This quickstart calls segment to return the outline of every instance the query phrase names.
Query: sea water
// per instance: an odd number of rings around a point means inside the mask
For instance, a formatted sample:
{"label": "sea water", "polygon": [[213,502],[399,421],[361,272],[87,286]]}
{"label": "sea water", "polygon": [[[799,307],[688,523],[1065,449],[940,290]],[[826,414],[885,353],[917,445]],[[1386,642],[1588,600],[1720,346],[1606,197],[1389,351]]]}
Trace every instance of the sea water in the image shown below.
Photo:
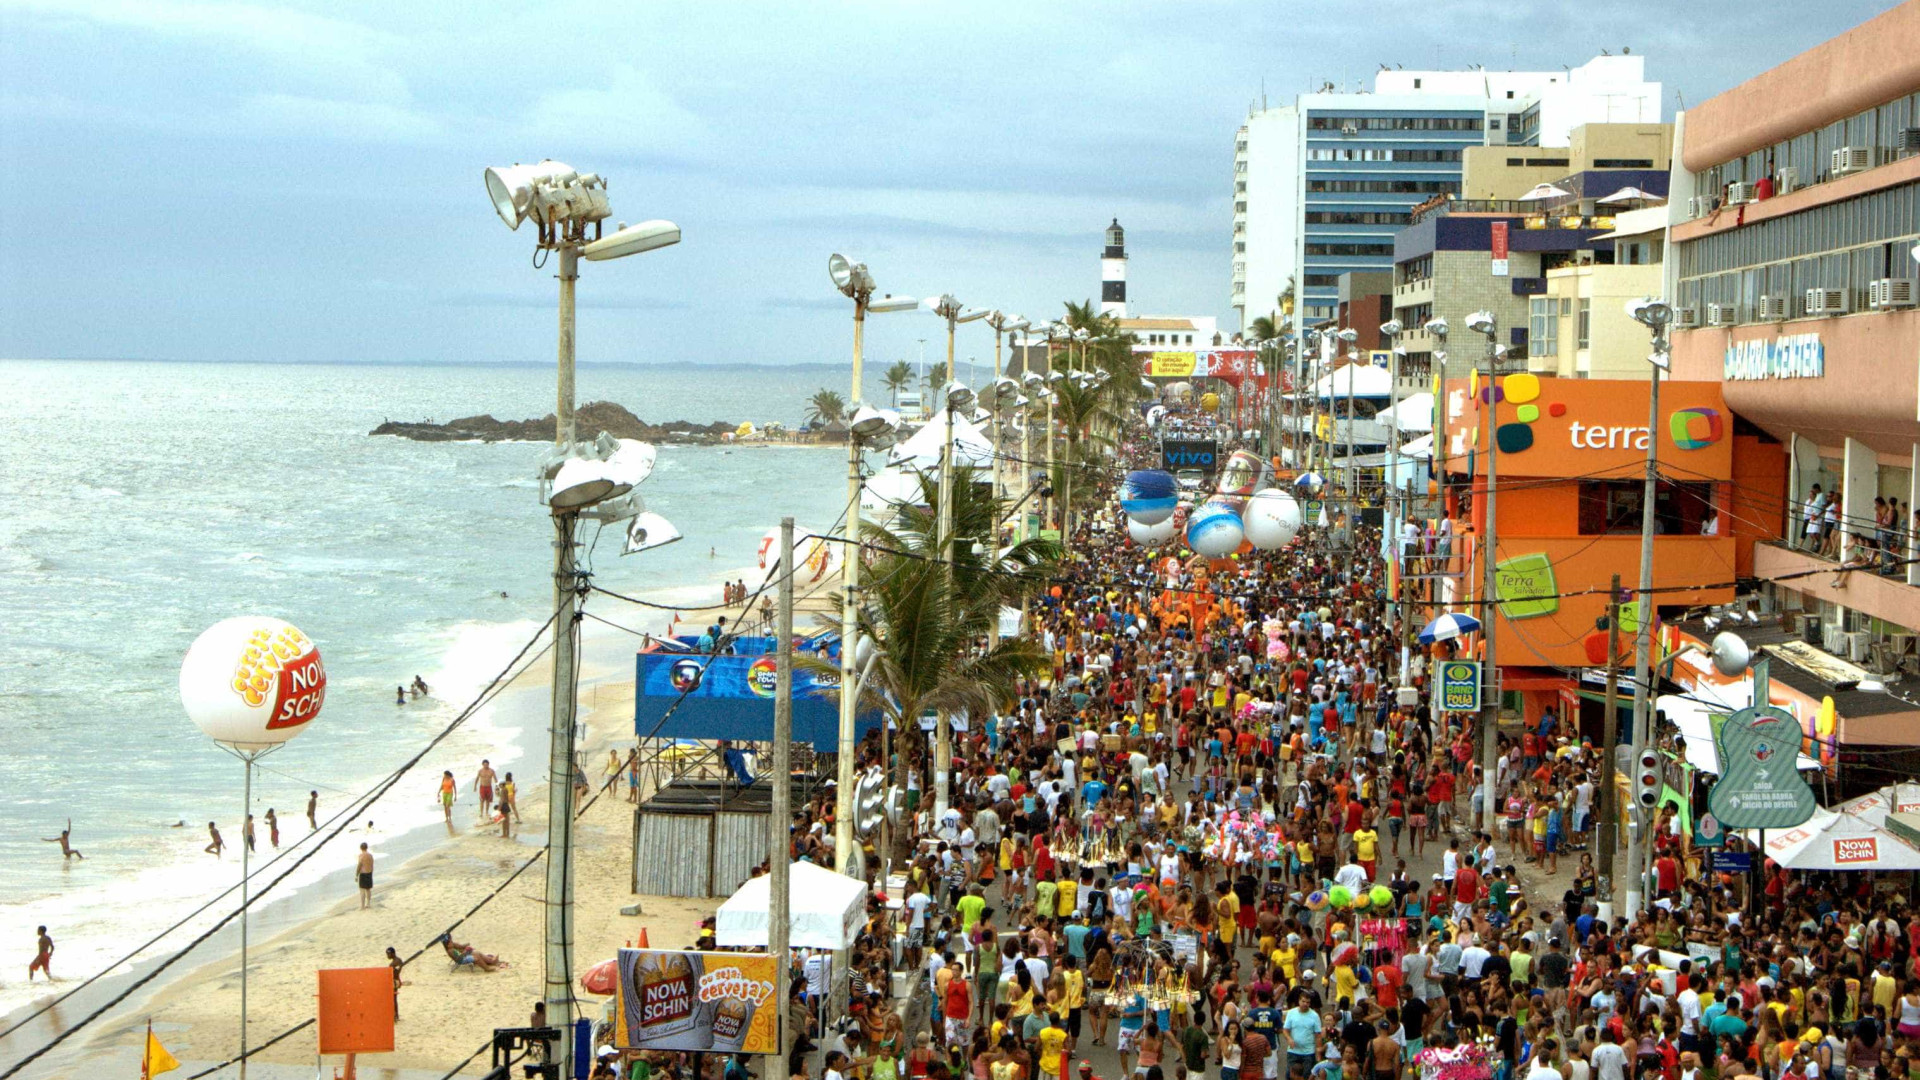
{"label": "sea water", "polygon": [[[39,924],[59,940],[58,968],[65,977],[90,974],[238,880],[242,765],[206,740],[182,711],[176,678],[182,656],[200,630],[229,615],[262,612],[290,620],[320,645],[330,683],[322,717],[255,771],[253,813],[276,809],[285,846],[306,835],[306,793],[318,789],[322,822],[426,744],[534,634],[550,609],[551,532],[532,474],[543,447],[526,443],[424,443],[367,434],[383,420],[442,420],[485,412],[516,420],[552,412],[555,380],[551,367],[0,361],[0,801],[6,805],[0,848],[0,970],[23,971]],[[642,496],[686,535],[681,543],[623,558],[620,529],[608,528],[589,556],[595,583],[617,592],[687,605],[717,603],[720,581],[752,576],[762,536],[788,513],[804,528],[832,529],[844,504],[844,449],[664,446]],[[583,366],[577,397],[620,402],[647,421],[800,422],[807,398],[822,387],[847,392],[837,367]],[[468,786],[480,758],[538,775],[545,763],[521,761],[519,724],[490,709],[470,722],[371,811],[375,849],[440,818],[434,799],[441,767],[454,769],[463,793],[457,823],[475,814]],[[356,846],[343,836],[287,884],[337,871]],[[17,978],[0,979],[0,1015],[38,996]],[[599,599],[587,609],[637,627],[643,611]],[[84,861],[63,861],[53,838],[69,820]],[[420,675],[433,696],[396,707],[395,688]],[[204,853],[211,820],[229,845],[223,860]],[[261,820],[255,866],[272,852]]]}

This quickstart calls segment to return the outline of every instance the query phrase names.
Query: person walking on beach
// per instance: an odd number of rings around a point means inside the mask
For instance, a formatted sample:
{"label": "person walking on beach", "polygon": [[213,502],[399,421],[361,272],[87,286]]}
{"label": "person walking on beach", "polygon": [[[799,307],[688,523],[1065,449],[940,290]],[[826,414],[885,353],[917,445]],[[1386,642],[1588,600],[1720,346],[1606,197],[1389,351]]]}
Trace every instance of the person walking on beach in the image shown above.
{"label": "person walking on beach", "polygon": [[[373,884],[373,857],[366,842],[361,842],[356,865],[361,910],[368,909],[371,905],[371,892]],[[398,971],[396,967],[396,981]]]}
{"label": "person walking on beach", "polygon": [[479,804],[478,809],[479,821],[486,822],[494,804],[493,791],[496,775],[488,760],[484,758],[475,778]]}
{"label": "person walking on beach", "polygon": [[50,960],[54,950],[54,944],[45,925],[37,927],[37,944],[36,955],[29,967],[29,981],[30,983],[36,970],[44,973],[49,982],[55,981],[50,969]]}
{"label": "person walking on beach", "polygon": [[402,979],[402,971],[406,962],[399,957],[394,947],[388,946],[386,950],[386,956],[392,975],[392,987],[395,1019],[399,1019],[398,1006],[398,993],[400,988],[405,985]]}
{"label": "person walking on beach", "polygon": [[210,821],[208,827],[210,838],[210,842],[202,851],[214,854],[216,858],[220,857],[224,849],[224,842],[215,823]]}
{"label": "person walking on beach", "polygon": [[63,866],[67,858],[81,858],[84,862],[84,856],[70,845],[71,823],[69,818],[66,828],[53,838],[42,838],[43,842],[56,843],[60,844],[63,854]]}
{"label": "person walking on beach", "polygon": [[447,825],[452,829],[451,809],[455,801],[457,790],[457,784],[450,770],[444,770],[442,779],[440,783],[439,796],[443,809],[443,815]]}
{"label": "person walking on beach", "polygon": [[309,823],[310,831],[317,831],[317,822],[316,817],[317,813],[318,795],[317,790],[311,790],[306,812]]}
{"label": "person walking on beach", "polygon": [[270,806],[265,815],[265,821],[268,827],[270,843],[276,851],[279,847],[279,829],[275,810]]}
{"label": "person walking on beach", "polygon": [[502,796],[506,807],[517,824],[522,820],[517,804],[517,786],[510,771],[504,775],[502,786]]}

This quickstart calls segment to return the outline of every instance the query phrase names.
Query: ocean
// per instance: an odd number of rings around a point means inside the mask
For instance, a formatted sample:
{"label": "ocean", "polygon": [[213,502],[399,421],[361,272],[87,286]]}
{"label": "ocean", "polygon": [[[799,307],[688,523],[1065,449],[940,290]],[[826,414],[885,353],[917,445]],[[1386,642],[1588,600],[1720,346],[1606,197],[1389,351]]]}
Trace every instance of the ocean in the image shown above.
{"label": "ocean", "polygon": [[[296,624],[320,646],[330,682],[322,716],[255,772],[253,812],[277,811],[284,845],[304,835],[307,791],[319,790],[322,821],[425,744],[525,643],[550,610],[550,532],[533,477],[539,444],[425,443],[367,435],[381,420],[441,420],[485,412],[515,420],[552,412],[555,376],[551,366],[282,365],[0,360],[0,616],[0,722],[6,733],[0,780],[9,810],[0,843],[0,970],[21,971],[31,955],[34,926],[50,926],[63,977],[90,974],[238,880],[242,766],[203,737],[181,709],[176,673],[187,647],[204,627],[236,613],[269,613]],[[717,603],[721,581],[752,576],[762,535],[788,513],[804,528],[831,530],[845,504],[843,449],[663,446],[643,497],[685,534],[681,543],[623,558],[619,530],[609,529],[590,557],[596,584],[674,605]],[[800,422],[808,396],[824,387],[847,393],[845,370],[822,365],[785,367],[592,365],[578,370],[578,400],[615,400],[647,420]],[[440,821],[432,798],[440,767],[453,768],[464,786],[482,756],[514,769],[520,732],[483,712],[373,810],[382,842]],[[419,675],[433,688],[432,698],[396,708],[393,689]],[[16,978],[0,982],[0,1015],[38,996]],[[84,861],[63,861],[53,838],[69,820]],[[224,860],[203,853],[211,820],[230,844]],[[302,871],[339,870],[325,852]],[[590,623],[603,645],[621,631]],[[262,824],[255,866],[270,851]]]}

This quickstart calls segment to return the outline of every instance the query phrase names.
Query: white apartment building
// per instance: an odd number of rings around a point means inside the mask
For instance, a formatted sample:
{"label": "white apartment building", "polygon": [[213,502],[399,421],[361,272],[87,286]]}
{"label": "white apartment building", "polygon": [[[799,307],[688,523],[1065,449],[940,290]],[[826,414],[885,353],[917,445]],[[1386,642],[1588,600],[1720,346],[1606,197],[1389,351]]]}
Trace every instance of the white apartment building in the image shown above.
{"label": "white apartment building", "polygon": [[1645,80],[1643,56],[1599,56],[1578,67],[1557,72],[1431,71],[1390,70],[1376,73],[1373,92],[1302,94],[1290,105],[1252,111],[1235,136],[1232,301],[1242,327],[1262,314],[1278,319],[1279,298],[1292,280],[1295,298],[1293,321],[1301,326],[1333,316],[1340,272],[1390,270],[1394,235],[1408,224],[1411,208],[1437,195],[1458,194],[1464,148],[1479,145],[1565,146],[1573,128],[1592,122],[1659,122],[1662,106],[1662,86]]}

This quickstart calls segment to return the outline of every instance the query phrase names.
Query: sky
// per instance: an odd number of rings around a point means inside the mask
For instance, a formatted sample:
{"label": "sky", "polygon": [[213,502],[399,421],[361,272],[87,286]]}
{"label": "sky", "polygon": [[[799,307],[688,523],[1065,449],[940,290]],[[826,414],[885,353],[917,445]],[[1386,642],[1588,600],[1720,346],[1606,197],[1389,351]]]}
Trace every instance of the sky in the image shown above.
{"label": "sky", "polygon": [[[0,167],[14,206],[0,218],[0,357],[312,362],[541,362],[554,356],[554,268],[535,269],[530,225],[510,233],[486,201],[483,167],[551,157],[607,177],[615,219],[670,218],[684,229],[681,245],[635,258],[581,266],[578,357],[584,362],[834,362],[849,355],[851,304],[831,288],[824,265],[833,251],[867,262],[882,292],[956,297],[1037,318],[1098,294],[1101,230],[1116,216],[1127,229],[1132,312],[1215,315],[1228,328],[1233,134],[1256,98],[1278,105],[1326,80],[1352,89],[1384,63],[1423,68],[1551,69],[1625,46],[1648,57],[1648,77],[1665,83],[1665,111],[1703,100],[1889,8],[1887,0],[1753,0],[1731,24],[1722,5],[1641,0],[1381,0],[1313,3],[1194,0],[940,4],[651,0],[625,4],[377,2],[278,4],[120,0],[0,0]],[[944,328],[932,314],[873,316],[867,337],[869,362],[940,354]],[[991,356],[991,330],[962,326],[959,355]]]}

